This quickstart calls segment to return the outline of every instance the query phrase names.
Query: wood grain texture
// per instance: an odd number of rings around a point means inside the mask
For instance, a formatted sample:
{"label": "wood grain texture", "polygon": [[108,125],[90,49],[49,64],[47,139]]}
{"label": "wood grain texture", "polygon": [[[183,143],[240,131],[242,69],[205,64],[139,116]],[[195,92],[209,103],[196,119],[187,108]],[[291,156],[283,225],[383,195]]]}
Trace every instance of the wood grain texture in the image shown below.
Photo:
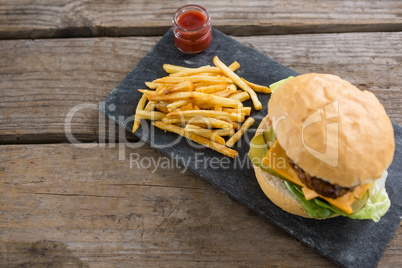
{"label": "wood grain texture", "polygon": [[[115,141],[119,135],[128,140],[135,141],[130,134],[118,128],[113,122],[101,117],[95,108],[138,62],[143,58],[159,39],[159,37],[134,37],[130,38],[101,38],[30,40],[0,40],[0,144],[15,143],[53,143],[69,141],[65,132],[66,116],[75,108],[84,106],[72,116],[71,132],[76,140],[89,142],[98,141]],[[301,73],[316,72],[337,74],[361,88],[373,91],[383,104],[391,119],[398,124],[402,124],[402,92],[399,85],[402,80],[402,32],[396,33],[367,33],[321,34],[244,37],[235,37],[241,42]]]}
{"label": "wood grain texture", "polygon": [[[108,267],[158,267],[168,265],[172,267],[282,267],[292,263],[301,267],[335,267],[332,263],[311,249],[249,210],[197,176],[185,170],[184,166],[176,166],[170,159],[146,145],[134,150],[128,149],[124,152],[125,160],[120,160],[118,147],[111,148],[109,144],[88,149],[79,148],[73,145],[0,145],[0,169],[0,260],[5,267]],[[402,226],[397,230],[380,263],[380,267],[394,267],[402,265]]]}
{"label": "wood grain texture", "polygon": [[149,166],[144,159],[164,160],[166,157],[150,148],[136,149],[135,153],[142,157],[138,169],[135,163],[131,169],[129,161],[118,161],[118,150],[108,148],[80,149],[70,145],[38,145],[34,146],[0,146],[1,155],[8,155],[0,161],[1,177],[0,202],[2,209],[0,216],[0,234],[2,263],[8,266],[37,263],[31,255],[36,256],[42,251],[46,252],[40,261],[46,263],[52,260],[53,255],[59,256],[52,263],[55,267],[69,257],[75,257],[71,261],[93,266],[116,264],[120,267],[152,267],[167,264],[175,267],[204,266],[210,264],[229,267],[244,264],[255,266],[268,265],[279,265],[284,262],[286,256],[305,261],[309,265],[331,265],[326,259],[267,222],[196,176],[180,168],[169,165],[154,172],[154,166]]}
{"label": "wood grain texture", "polygon": [[[24,0],[9,1],[0,0],[0,39],[59,37],[129,36],[150,35],[162,35],[167,29],[171,27],[173,14],[180,6],[196,2],[192,1],[128,1],[124,0],[110,1],[80,1],[64,0],[60,1]],[[221,1],[207,1],[197,2],[206,8],[211,16],[213,25],[218,29],[228,34],[237,35],[250,35],[273,34],[340,32],[385,31],[402,31],[402,4],[399,0],[376,1],[352,0],[345,1],[317,0],[300,1],[292,0],[287,1],[279,0],[236,1],[228,0]]]}

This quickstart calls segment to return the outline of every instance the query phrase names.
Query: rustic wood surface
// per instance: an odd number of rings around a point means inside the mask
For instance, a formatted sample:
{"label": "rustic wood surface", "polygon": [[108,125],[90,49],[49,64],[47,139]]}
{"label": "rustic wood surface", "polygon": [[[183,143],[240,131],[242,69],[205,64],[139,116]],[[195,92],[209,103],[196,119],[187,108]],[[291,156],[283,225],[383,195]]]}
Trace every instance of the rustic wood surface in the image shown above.
{"label": "rustic wood surface", "polygon": [[[332,265],[329,261],[272,225],[197,176],[185,171],[182,167],[177,167],[161,153],[148,147],[132,151],[143,159],[152,159],[170,162],[165,169],[156,169],[144,162],[142,168],[138,168],[134,161],[131,169],[128,151],[126,161],[119,161],[117,148],[103,148],[83,149],[70,145],[31,145],[27,146],[0,146],[0,153],[9,157],[0,161],[0,200],[3,205],[0,224],[0,242],[4,244],[0,252],[5,265],[31,265],[39,262],[57,265],[63,263],[100,265],[109,263],[129,267],[137,262],[142,267],[152,267],[168,263],[173,267],[187,267],[193,265],[210,265],[231,267],[242,264],[257,267],[266,264],[280,266],[288,261],[283,256],[292,256],[295,262],[304,260],[307,265]],[[273,247],[277,248],[272,253],[265,250]],[[298,254],[303,249],[303,255]]]}
{"label": "rustic wood surface", "polygon": [[[95,108],[138,62],[144,57],[171,25],[171,19],[175,9],[191,1],[78,1],[0,0],[0,267],[290,267],[334,267],[333,263],[212,186],[147,145],[134,149],[117,142],[124,138],[134,146],[138,140],[98,113]],[[372,91],[380,99],[392,121],[402,125],[402,53],[402,1],[368,1],[358,0],[340,1],[296,0],[250,1],[202,1],[210,14],[215,27],[247,45],[301,73],[322,72],[337,74],[361,88]],[[378,267],[402,267],[402,226],[400,224]],[[72,145],[64,127],[67,115],[82,105],[87,108],[74,113],[70,132],[78,143]],[[165,161],[164,169],[156,169],[153,161]]]}
{"label": "rustic wood surface", "polygon": [[[107,144],[88,149],[69,145],[0,145],[0,154],[8,157],[0,159],[0,202],[2,206],[0,233],[2,267],[40,267],[58,267],[63,265],[69,267],[101,267],[115,265],[119,267],[131,267],[136,264],[141,267],[163,266],[167,264],[172,267],[206,266],[223,267],[247,267],[320,266],[333,267],[332,263],[311,249],[249,210],[197,176],[187,171],[162,154],[146,145],[137,150],[126,150],[125,160],[119,160],[118,148]],[[398,229],[379,266],[394,267],[402,262],[402,227]],[[156,169],[152,161],[165,161],[164,168]],[[149,159],[144,161],[136,159]]]}
{"label": "rustic wood surface", "polygon": [[[181,6],[190,3],[194,5],[195,1],[128,1],[124,0],[110,1],[74,1],[70,0],[54,1],[30,0],[16,0],[12,1],[0,0],[0,38],[7,39],[23,38],[117,36],[161,35],[171,26],[172,14]],[[342,1],[318,0],[310,0],[306,1],[290,0],[286,1],[280,0],[234,1],[230,0],[214,1],[209,0],[197,2],[206,8],[211,16],[213,25],[218,29],[233,35],[247,35],[330,32],[393,31],[402,31],[402,3],[398,0],[375,1],[355,0]]]}
{"label": "rustic wood surface", "polygon": [[[8,40],[0,41],[0,57],[2,61],[0,68],[1,103],[0,108],[0,143],[51,143],[68,141],[65,132],[65,121],[69,112],[78,105],[85,105],[86,109],[82,109],[75,113],[72,119],[72,132],[75,139],[88,142],[113,139],[121,133],[129,140],[133,140],[132,136],[117,128],[111,121],[111,129],[117,129],[109,136],[109,121],[101,116],[96,110],[97,106],[129,71],[139,62],[159,39],[159,37],[134,37],[132,38],[101,38],[22,40]],[[267,55],[301,73],[320,72],[337,74],[361,88],[373,91],[383,104],[391,119],[398,124],[402,124],[402,92],[399,87],[402,77],[402,32],[379,33],[309,34],[297,35],[234,37],[239,41]]]}

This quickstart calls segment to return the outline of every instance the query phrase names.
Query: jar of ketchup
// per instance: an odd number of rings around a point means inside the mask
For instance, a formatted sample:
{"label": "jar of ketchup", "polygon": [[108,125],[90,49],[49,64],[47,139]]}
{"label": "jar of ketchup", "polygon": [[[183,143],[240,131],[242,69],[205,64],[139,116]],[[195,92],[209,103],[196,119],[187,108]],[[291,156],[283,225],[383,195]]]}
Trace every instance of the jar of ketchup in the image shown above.
{"label": "jar of ketchup", "polygon": [[212,32],[209,14],[207,12],[204,8],[198,5],[185,5],[177,10],[174,16],[173,21],[173,26],[174,40],[176,47],[180,50],[185,53],[198,53],[204,51],[210,44],[212,40]]}

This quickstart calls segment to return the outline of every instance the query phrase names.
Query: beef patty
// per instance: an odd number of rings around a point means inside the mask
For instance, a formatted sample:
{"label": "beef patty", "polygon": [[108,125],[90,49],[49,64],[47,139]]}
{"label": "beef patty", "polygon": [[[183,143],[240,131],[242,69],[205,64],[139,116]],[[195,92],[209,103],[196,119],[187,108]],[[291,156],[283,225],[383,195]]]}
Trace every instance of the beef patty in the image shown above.
{"label": "beef patty", "polygon": [[342,196],[351,191],[353,191],[354,187],[351,188],[347,187],[342,187],[338,185],[335,185],[316,177],[310,175],[298,166],[291,160],[290,161],[290,162],[292,166],[298,175],[298,176],[303,183],[309,188],[313,190],[317,193],[323,196],[331,198],[337,198]]}

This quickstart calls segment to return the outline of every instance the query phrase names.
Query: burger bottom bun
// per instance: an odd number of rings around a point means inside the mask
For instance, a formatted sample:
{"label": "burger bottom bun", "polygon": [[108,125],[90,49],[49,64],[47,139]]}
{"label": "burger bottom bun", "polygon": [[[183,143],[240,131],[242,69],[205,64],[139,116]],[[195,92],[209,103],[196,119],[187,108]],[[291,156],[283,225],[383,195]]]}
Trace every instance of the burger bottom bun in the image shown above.
{"label": "burger bottom bun", "polygon": [[[283,210],[289,213],[303,217],[307,218],[311,218],[306,212],[305,208],[295,196],[290,192],[286,186],[284,181],[281,179],[271,175],[258,167],[253,165],[256,177],[259,184],[265,195],[277,206]],[[262,134],[264,130],[270,126],[270,118],[268,114],[261,122],[259,126],[256,131],[256,135]],[[334,217],[340,216],[338,214],[331,216]]]}
{"label": "burger bottom bun", "polygon": [[289,213],[303,217],[307,218],[311,218],[305,211],[304,207],[298,200],[287,188],[283,180],[269,174],[258,167],[254,165],[254,169],[257,180],[261,188],[265,194],[275,205],[279,207],[283,210]]}

